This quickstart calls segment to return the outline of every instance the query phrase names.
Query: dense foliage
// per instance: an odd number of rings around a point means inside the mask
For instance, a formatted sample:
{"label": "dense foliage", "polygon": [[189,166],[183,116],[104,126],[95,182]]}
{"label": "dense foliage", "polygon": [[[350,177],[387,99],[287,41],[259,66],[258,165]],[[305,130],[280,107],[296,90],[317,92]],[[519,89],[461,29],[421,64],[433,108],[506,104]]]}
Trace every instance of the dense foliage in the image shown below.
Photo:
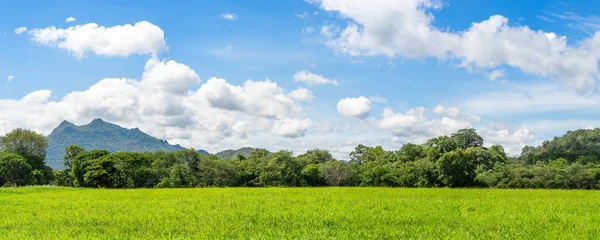
{"label": "dense foliage", "polygon": [[223,158],[189,149],[167,152],[163,151],[142,153],[134,152],[120,152],[112,153],[106,150],[88,150],[76,145],[68,145],[63,152],[63,163],[66,169],[55,171],[53,177],[43,161],[47,144],[43,136],[27,130],[17,129],[2,138],[3,151],[0,155],[0,185],[48,184],[53,178],[56,185],[65,186],[101,188],[142,188],[223,187],[257,187],[278,186],[291,187],[314,186],[379,186],[402,187],[469,187],[595,189],[600,187],[600,167],[596,150],[600,137],[600,130],[578,130],[546,142],[538,147],[524,147],[520,158],[508,158],[503,147],[498,145],[484,147],[484,140],[472,129],[463,129],[453,134],[430,139],[422,144],[407,143],[395,151],[386,150],[379,146],[374,147],[359,145],[351,152],[349,161],[335,160],[327,150],[315,149],[296,156],[290,151],[269,152],[265,149],[254,149],[250,152],[238,151],[238,155]]}
{"label": "dense foliage", "polygon": [[0,139],[0,186],[21,186],[30,184],[34,185],[49,184],[53,179],[52,169],[48,166],[46,166],[44,161],[48,144],[45,136],[31,131],[19,128],[12,131]]}
{"label": "dense foliage", "polygon": [[547,162],[554,159],[564,158],[569,163],[578,162],[582,164],[592,163],[596,164],[600,164],[600,128],[594,129],[581,129],[574,131],[569,131],[564,135],[560,137],[556,137],[550,141],[545,141],[539,146],[535,147],[527,146],[523,148],[520,159],[529,164],[534,164],[539,161]]}
{"label": "dense foliage", "polygon": [[[76,146],[68,146],[65,151],[65,159],[69,156],[73,158],[68,169],[56,172],[57,184],[67,186],[118,188],[159,187],[255,187],[278,186],[294,187],[309,186],[380,186],[403,187],[486,187],[509,188],[569,188],[594,189],[599,187],[600,171],[595,161],[579,162],[572,163],[562,158],[531,162],[528,160],[508,158],[502,146],[496,145],[484,148],[483,138],[476,133],[474,129],[463,129],[449,136],[442,136],[431,139],[422,145],[408,143],[395,151],[385,150],[381,147],[373,147],[358,145],[350,155],[350,161],[341,161],[334,159],[328,151],[317,149],[295,156],[290,151],[282,151],[271,153],[265,149],[255,149],[247,155],[240,154],[222,159],[214,155],[202,154],[190,149],[169,152],[139,153],[121,152],[111,154],[107,151],[95,150],[86,152]],[[73,157],[73,152],[80,153]]]}

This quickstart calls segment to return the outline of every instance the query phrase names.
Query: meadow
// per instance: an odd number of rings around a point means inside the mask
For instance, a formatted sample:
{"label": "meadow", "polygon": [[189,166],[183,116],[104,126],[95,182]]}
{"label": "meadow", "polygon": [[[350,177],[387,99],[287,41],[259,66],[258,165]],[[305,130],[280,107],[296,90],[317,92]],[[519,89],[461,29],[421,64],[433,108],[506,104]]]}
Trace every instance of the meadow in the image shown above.
{"label": "meadow", "polygon": [[136,239],[143,238],[184,239],[348,239],[388,239],[393,238],[432,239],[600,239],[600,192],[573,190],[520,190],[474,189],[332,188],[217,188],[175,189],[97,189],[48,187],[0,188],[0,237],[4,239]]}

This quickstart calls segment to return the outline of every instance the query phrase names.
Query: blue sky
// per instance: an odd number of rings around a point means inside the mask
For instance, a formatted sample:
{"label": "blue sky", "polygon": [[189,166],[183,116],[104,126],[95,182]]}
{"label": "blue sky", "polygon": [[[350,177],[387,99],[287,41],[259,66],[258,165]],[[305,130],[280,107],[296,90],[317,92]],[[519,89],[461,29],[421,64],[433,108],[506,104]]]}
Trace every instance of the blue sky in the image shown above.
{"label": "blue sky", "polygon": [[131,128],[137,127],[153,135],[185,146],[215,151],[246,146],[265,147],[272,150],[287,149],[299,152],[314,148],[325,148],[341,159],[358,143],[396,148],[407,142],[418,142],[465,127],[474,127],[491,144],[502,144],[512,154],[518,154],[524,144],[536,144],[572,129],[598,127],[598,58],[600,54],[600,35],[593,37],[600,28],[600,17],[593,15],[600,2],[565,3],[561,1],[435,1],[431,0],[375,1],[370,4],[357,0],[268,1],[198,1],[194,2],[136,1],[0,1],[0,115],[0,134],[20,126],[47,134],[64,119],[83,125],[97,117]]}

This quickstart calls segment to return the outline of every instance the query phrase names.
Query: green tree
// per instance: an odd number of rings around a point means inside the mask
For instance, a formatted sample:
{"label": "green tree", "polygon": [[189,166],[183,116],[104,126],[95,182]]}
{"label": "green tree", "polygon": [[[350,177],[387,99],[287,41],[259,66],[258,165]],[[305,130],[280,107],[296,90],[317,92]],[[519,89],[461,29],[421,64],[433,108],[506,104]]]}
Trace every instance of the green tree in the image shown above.
{"label": "green tree", "polygon": [[25,158],[17,154],[5,152],[0,152],[0,187],[5,185],[9,186],[13,185],[18,186],[23,186],[28,184],[29,182],[32,169],[30,165],[26,162]]}
{"label": "green tree", "polygon": [[386,153],[381,146],[374,147],[370,147],[359,144],[350,154],[350,160],[357,163],[361,165],[368,162],[375,161],[379,161],[383,160],[386,155]]}
{"label": "green tree", "polygon": [[439,173],[439,177],[442,183],[447,186],[454,187],[467,187],[472,185],[474,181],[476,175],[475,171],[476,167],[464,150],[460,149],[457,149],[450,152],[445,153],[437,162],[438,169]]}
{"label": "green tree", "polygon": [[361,176],[363,185],[370,186],[392,186],[396,185],[396,181],[394,179],[389,167],[377,162],[369,162],[363,165],[365,170],[363,171]]}
{"label": "green tree", "polygon": [[440,137],[429,139],[424,145],[423,143],[424,153],[425,157],[429,158],[431,161],[435,162],[444,154],[459,148],[458,144],[456,140],[447,136],[440,136]]}
{"label": "green tree", "polygon": [[199,186],[207,187],[212,186],[225,187],[230,186],[234,186],[237,181],[237,176],[235,171],[234,160],[228,159],[219,159],[215,156],[209,156],[207,155],[202,157],[200,163],[199,182]]}
{"label": "green tree", "polygon": [[311,186],[322,186],[326,184],[325,180],[322,175],[321,172],[321,168],[322,164],[310,164],[305,166],[302,170],[301,175],[303,180],[306,185]]}
{"label": "green tree", "polygon": [[0,146],[4,151],[18,154],[25,158],[28,164],[35,170],[43,170],[45,165],[44,161],[48,145],[48,141],[44,135],[25,129],[18,128],[8,133],[1,139]]}
{"label": "green tree", "polygon": [[393,158],[392,162],[398,161],[403,162],[413,162],[423,157],[424,155],[424,150],[422,146],[420,145],[415,144],[411,143],[406,143],[397,151],[393,152],[392,157]]}
{"label": "green tree", "polygon": [[297,158],[302,161],[304,161],[308,164],[315,164],[324,163],[328,161],[334,160],[330,152],[326,150],[316,149],[312,150],[310,150],[303,154],[298,156]]}
{"label": "green tree", "polygon": [[154,171],[152,171],[152,159],[149,154],[144,153],[124,152],[117,153],[111,154],[105,157],[111,159],[115,164],[114,166],[117,170],[120,176],[117,179],[124,181],[120,184],[126,188],[133,188],[152,187],[159,183]]}
{"label": "green tree", "polygon": [[339,161],[330,161],[325,163],[321,167],[321,174],[327,184],[331,186],[340,186],[350,175],[350,170],[346,164],[346,163]]}
{"label": "green tree", "polygon": [[472,147],[482,147],[483,145],[483,138],[477,134],[477,133],[474,128],[470,128],[468,129],[461,129],[456,133],[452,134],[451,136],[457,143],[460,148],[465,149]]}
{"label": "green tree", "polygon": [[175,164],[171,169],[168,176],[161,179],[161,180],[157,187],[166,188],[175,188],[190,187],[194,186],[194,180],[190,169],[188,165],[184,164]]}
{"label": "green tree", "polygon": [[87,166],[91,165],[92,161],[100,158],[110,154],[107,150],[91,150],[77,155],[72,162],[71,173],[74,179],[74,186],[85,186],[84,176],[87,170]]}
{"label": "green tree", "polygon": [[100,158],[91,160],[86,164],[84,178],[83,186],[87,187],[98,188],[117,188],[124,187],[122,179],[116,166],[118,164],[116,158],[111,158],[109,154]]}
{"label": "green tree", "polygon": [[67,146],[64,150],[63,164],[68,168],[71,168],[73,159],[78,155],[81,153],[85,152],[84,148],[74,144],[70,144],[72,145]]}
{"label": "green tree", "polygon": [[74,181],[73,177],[70,173],[70,170],[68,169],[63,169],[65,170],[60,170],[54,171],[55,185],[59,186],[72,187],[74,186]]}

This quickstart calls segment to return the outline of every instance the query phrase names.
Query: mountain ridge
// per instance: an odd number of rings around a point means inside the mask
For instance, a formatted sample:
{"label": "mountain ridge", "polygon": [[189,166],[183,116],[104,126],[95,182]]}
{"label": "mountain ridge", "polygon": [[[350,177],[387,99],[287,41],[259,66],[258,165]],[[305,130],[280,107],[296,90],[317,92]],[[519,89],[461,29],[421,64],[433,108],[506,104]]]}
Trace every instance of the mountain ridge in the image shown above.
{"label": "mountain ridge", "polygon": [[127,129],[115,124],[107,122],[99,118],[97,118],[85,125],[78,126],[66,120],[60,123],[47,137],[49,143],[46,158],[46,164],[54,169],[64,169],[62,162],[63,160],[64,148],[71,144],[76,144],[82,147],[86,150],[101,149],[111,152],[129,151],[134,152],[172,151],[184,149],[183,147],[177,144],[173,146],[166,141],[151,136],[145,133],[138,128]]}

